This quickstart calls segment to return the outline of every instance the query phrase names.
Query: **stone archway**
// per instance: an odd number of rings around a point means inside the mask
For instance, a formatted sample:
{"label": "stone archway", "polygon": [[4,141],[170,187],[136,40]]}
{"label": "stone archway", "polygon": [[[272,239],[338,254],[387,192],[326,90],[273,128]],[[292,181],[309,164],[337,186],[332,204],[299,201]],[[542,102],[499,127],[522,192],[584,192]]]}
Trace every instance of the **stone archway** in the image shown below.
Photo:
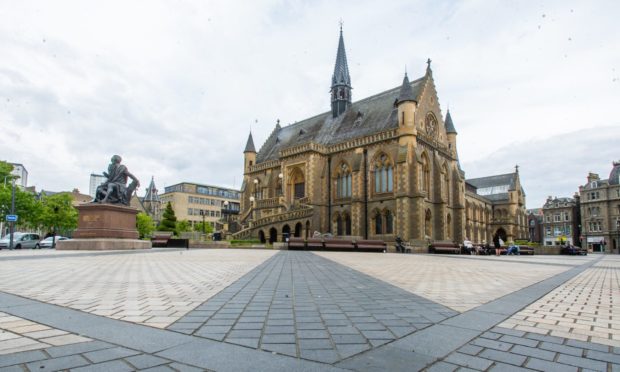
{"label": "stone archway", "polygon": [[303,227],[301,222],[299,222],[295,224],[295,228],[294,235],[296,237],[301,237],[302,235],[302,229]]}
{"label": "stone archway", "polygon": [[261,229],[258,233],[258,236],[261,243],[265,243],[266,241],[265,234]]}
{"label": "stone archway", "polygon": [[282,231],[282,242],[286,242],[288,237],[290,237],[291,229],[289,225],[287,224],[283,226]]}
{"label": "stone archway", "polygon": [[269,231],[269,243],[272,244],[275,242],[277,242],[277,231],[275,227],[271,227]]}

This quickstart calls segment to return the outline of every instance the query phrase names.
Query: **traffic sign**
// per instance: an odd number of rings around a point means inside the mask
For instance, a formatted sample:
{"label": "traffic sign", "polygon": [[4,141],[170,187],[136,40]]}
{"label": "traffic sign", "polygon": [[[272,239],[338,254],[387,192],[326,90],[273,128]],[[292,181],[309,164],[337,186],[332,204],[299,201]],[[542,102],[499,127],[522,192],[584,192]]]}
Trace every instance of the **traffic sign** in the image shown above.
{"label": "traffic sign", "polygon": [[6,221],[9,222],[17,222],[18,218],[18,215],[6,215]]}

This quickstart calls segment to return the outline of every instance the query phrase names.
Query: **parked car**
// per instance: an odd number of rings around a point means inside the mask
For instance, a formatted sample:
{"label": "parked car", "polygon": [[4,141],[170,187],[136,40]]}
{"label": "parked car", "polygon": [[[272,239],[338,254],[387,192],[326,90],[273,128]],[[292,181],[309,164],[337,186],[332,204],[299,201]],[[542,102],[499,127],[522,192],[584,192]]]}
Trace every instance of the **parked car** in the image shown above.
{"label": "parked car", "polygon": [[[30,249],[35,248],[39,241],[41,237],[37,234],[31,233],[27,233],[15,232],[13,236],[13,248],[18,249]],[[4,249],[9,248],[10,242],[10,234],[8,234],[0,240],[0,249]]]}
{"label": "parked car", "polygon": [[561,247],[561,254],[570,255],[587,255],[587,250],[588,249],[579,247],[569,244]]}
{"label": "parked car", "polygon": [[40,241],[35,245],[35,249],[46,248],[52,248],[53,244],[56,242],[64,240],[69,240],[69,238],[61,236],[56,236],[54,241],[54,237],[48,237]]}

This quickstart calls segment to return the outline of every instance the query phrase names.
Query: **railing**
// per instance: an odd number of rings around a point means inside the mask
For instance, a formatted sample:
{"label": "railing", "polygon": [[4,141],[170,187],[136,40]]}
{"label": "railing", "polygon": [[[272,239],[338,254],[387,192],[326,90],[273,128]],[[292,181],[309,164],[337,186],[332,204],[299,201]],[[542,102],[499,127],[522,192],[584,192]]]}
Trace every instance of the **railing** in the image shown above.
{"label": "railing", "polygon": [[271,208],[278,207],[280,203],[280,197],[276,197],[272,198],[262,199],[256,201],[256,208]]}

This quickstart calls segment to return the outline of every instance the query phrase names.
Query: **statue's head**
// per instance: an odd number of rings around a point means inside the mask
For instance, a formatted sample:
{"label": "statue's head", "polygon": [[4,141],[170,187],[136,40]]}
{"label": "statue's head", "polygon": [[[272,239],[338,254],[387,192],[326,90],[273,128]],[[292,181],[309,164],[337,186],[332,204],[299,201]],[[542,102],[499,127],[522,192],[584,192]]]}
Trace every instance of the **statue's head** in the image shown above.
{"label": "statue's head", "polygon": [[120,163],[122,160],[121,156],[117,155],[115,155],[111,158],[111,162],[116,164],[120,164]]}

